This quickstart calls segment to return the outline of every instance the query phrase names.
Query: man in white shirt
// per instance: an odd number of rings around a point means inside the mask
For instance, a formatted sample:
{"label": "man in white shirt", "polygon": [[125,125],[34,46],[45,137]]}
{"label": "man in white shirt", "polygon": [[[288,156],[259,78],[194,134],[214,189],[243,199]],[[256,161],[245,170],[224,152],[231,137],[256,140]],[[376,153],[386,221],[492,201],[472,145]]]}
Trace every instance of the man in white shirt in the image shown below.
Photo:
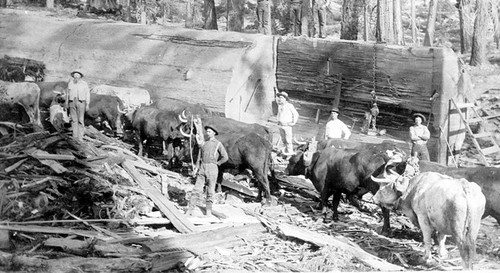
{"label": "man in white shirt", "polygon": [[297,111],[293,105],[289,102],[289,98],[287,92],[279,92],[276,99],[278,106],[278,116],[277,114],[278,125],[280,129],[281,138],[285,146],[284,154],[293,154],[292,131],[292,127],[297,123],[299,115]]}
{"label": "man in white shirt", "polygon": [[409,133],[412,143],[411,156],[417,156],[421,160],[430,161],[430,156],[426,144],[430,137],[430,133],[427,127],[421,123],[426,120],[422,114],[418,113],[414,115],[415,125],[410,127]]}
{"label": "man in white shirt", "polygon": [[339,112],[338,108],[334,107],[331,111],[331,120],[327,122],[325,132],[325,139],[341,139],[339,138],[349,139],[351,133],[348,127],[342,121],[338,119]]}
{"label": "man in white shirt", "polygon": [[84,132],[85,129],[84,124],[84,116],[85,112],[89,110],[90,96],[90,90],[88,85],[83,79],[83,73],[77,70],[70,73],[72,78],[68,83],[68,90],[66,102],[66,107],[69,108],[72,126],[73,136],[74,137],[80,140],[83,140]]}

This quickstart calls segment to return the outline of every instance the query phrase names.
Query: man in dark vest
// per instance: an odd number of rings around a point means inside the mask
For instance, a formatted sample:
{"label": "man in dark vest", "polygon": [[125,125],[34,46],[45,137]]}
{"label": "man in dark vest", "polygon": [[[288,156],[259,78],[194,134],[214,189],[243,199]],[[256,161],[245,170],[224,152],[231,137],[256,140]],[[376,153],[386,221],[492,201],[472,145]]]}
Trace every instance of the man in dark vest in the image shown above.
{"label": "man in dark vest", "polygon": [[302,17],[302,0],[290,0],[290,17],[292,32],[294,36],[300,36],[301,34],[301,29],[302,25],[301,21]]}

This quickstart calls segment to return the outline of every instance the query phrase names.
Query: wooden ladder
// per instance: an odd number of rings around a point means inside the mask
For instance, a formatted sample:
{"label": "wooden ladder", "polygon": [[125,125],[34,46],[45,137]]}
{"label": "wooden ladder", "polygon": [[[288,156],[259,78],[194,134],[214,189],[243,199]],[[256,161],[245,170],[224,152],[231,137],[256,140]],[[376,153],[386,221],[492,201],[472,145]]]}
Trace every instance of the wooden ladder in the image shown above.
{"label": "wooden ladder", "polygon": [[[472,138],[473,143],[480,155],[481,159],[486,166],[490,166],[490,164],[487,160],[486,156],[495,153],[500,152],[500,148],[494,139],[492,132],[485,132],[474,134],[471,129],[469,125],[471,123],[483,122],[489,118],[493,118],[494,116],[488,117],[490,116],[482,117],[480,116],[475,107],[474,103],[466,102],[462,103],[458,103],[453,99],[451,99],[450,108],[450,114],[453,106],[456,110],[465,126],[467,131]],[[477,140],[478,138],[484,139],[488,139],[493,145],[486,148],[481,147]],[[476,117],[468,119],[462,111],[463,108],[467,111],[469,108],[473,110]]]}

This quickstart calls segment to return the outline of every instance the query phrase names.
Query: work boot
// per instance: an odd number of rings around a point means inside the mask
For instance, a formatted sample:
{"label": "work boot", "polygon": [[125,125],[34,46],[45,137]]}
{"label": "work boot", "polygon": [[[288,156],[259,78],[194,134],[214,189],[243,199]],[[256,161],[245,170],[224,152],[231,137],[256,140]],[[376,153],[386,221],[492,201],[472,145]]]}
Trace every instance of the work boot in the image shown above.
{"label": "work boot", "polygon": [[188,210],[186,211],[186,215],[192,216],[198,200],[198,194],[194,193],[193,192],[190,198],[188,206]]}
{"label": "work boot", "polygon": [[212,202],[207,202],[206,205],[206,215],[207,217],[211,217],[212,215]]}

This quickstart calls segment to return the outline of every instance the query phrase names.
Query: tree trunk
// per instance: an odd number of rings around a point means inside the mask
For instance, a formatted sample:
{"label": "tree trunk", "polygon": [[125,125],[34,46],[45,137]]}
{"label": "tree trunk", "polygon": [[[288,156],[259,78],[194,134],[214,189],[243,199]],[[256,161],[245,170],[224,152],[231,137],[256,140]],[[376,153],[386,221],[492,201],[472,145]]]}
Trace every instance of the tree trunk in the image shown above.
{"label": "tree trunk", "polygon": [[391,2],[393,0],[385,0],[385,7],[386,9],[384,14],[386,19],[385,18],[385,22],[386,34],[387,34],[386,39],[389,44],[394,44],[394,39],[393,18],[393,6]]}
{"label": "tree trunk", "polygon": [[204,0],[204,8],[203,12],[204,24],[204,29],[213,29],[217,30],[218,29],[217,22],[217,18],[215,6],[215,1],[213,0]]}
{"label": "tree trunk", "polygon": [[494,40],[496,44],[496,48],[499,49],[500,47],[500,25],[499,10],[499,6],[497,2],[498,1],[491,1],[491,7],[492,9],[491,14],[493,22],[494,28]]}
{"label": "tree trunk", "polygon": [[370,27],[369,12],[371,9],[371,7],[368,0],[364,0],[364,10],[363,8],[364,15],[363,13],[364,19],[364,26],[363,37],[364,41],[368,41],[369,39],[369,32]]}
{"label": "tree trunk", "polygon": [[227,0],[227,29],[228,31],[232,31],[243,32],[244,26],[244,14],[245,8],[244,9],[245,1],[245,0]]}
{"label": "tree trunk", "polygon": [[425,34],[424,42],[424,46],[433,46],[434,39],[435,25],[436,18],[437,12],[437,0],[430,0],[429,4],[429,8],[427,26]]}
{"label": "tree trunk", "polygon": [[416,45],[417,43],[417,32],[416,19],[415,4],[415,0],[411,0],[411,4],[410,2],[411,8],[410,20],[411,22],[411,29],[412,41],[413,45]]}
{"label": "tree trunk", "polygon": [[459,14],[460,33],[461,47],[461,53],[467,53],[471,48],[472,26],[473,26],[472,22],[474,21],[474,13],[472,10],[472,5],[470,0],[457,0],[457,4],[456,4]]}
{"label": "tree trunk", "polygon": [[403,37],[402,21],[401,14],[401,9],[400,0],[393,0],[393,11],[394,17],[393,16],[394,23],[395,44],[400,45],[404,44]]}
{"label": "tree trunk", "polygon": [[341,30],[341,34],[340,38],[346,40],[358,40],[359,15],[360,9],[362,2],[359,0],[344,0],[342,6],[343,10],[342,15]]}
{"label": "tree trunk", "polygon": [[386,35],[384,26],[385,24],[385,14],[384,16],[385,7],[384,2],[385,4],[385,0],[377,0],[377,15],[376,34],[376,41],[378,42],[382,42],[386,40]]}
{"label": "tree trunk", "polygon": [[484,0],[477,0],[476,5],[477,12],[474,27],[474,32],[472,40],[472,48],[470,64],[472,66],[478,66],[485,65],[489,63],[487,57],[487,45],[488,41],[487,37],[488,31],[487,27],[488,25],[488,2]]}

